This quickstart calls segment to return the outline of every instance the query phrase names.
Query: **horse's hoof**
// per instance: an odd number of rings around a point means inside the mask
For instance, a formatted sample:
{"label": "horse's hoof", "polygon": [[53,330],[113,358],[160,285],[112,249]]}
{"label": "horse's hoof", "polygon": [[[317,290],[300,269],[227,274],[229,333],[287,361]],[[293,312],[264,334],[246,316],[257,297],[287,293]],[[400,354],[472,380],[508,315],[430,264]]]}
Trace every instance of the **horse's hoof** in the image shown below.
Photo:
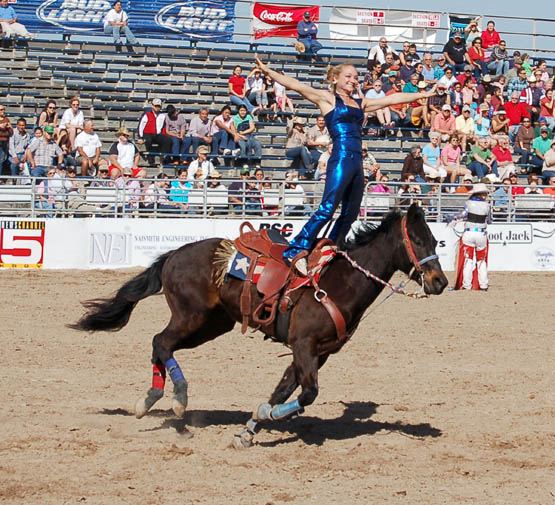
{"label": "horse's hoof", "polygon": [[163,397],[164,391],[161,389],[154,388],[150,388],[145,399],[142,398],[137,401],[135,408],[135,415],[137,419],[142,418],[152,407],[155,403]]}
{"label": "horse's hoof", "polygon": [[182,379],[177,382],[174,386],[174,400],[173,398],[172,408],[177,417],[183,417],[188,404],[188,395],[187,391],[188,387],[186,380]]}
{"label": "horse's hoof", "polygon": [[269,420],[271,419],[271,415],[272,407],[269,403],[262,403],[264,404],[260,404],[253,418],[256,421],[264,421]]}
{"label": "horse's hoof", "polygon": [[174,397],[172,404],[172,409],[176,416],[182,418],[186,411],[186,407],[188,407],[176,399]]}
{"label": "horse's hoof", "polygon": [[146,404],[145,399],[141,398],[136,402],[135,411],[135,415],[137,419],[141,419],[147,413],[149,409]]}
{"label": "horse's hoof", "polygon": [[253,439],[254,437],[252,433],[245,429],[244,429],[234,435],[233,442],[233,448],[238,449],[245,449],[251,447],[253,444]]}

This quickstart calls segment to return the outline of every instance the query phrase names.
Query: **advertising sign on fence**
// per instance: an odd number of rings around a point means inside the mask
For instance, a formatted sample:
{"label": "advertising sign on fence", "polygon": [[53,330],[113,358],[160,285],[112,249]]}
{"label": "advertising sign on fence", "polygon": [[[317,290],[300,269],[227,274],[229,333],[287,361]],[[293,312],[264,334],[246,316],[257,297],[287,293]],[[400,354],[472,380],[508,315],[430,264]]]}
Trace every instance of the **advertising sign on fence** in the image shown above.
{"label": "advertising sign on fence", "polygon": [[319,20],[319,6],[302,6],[298,7],[277,5],[271,4],[255,3],[253,7],[253,30],[255,39],[266,37],[297,37],[297,23],[302,20],[305,11],[311,12],[311,20],[315,22]]}
{"label": "advertising sign on fence", "polygon": [[[235,0],[183,0],[179,1],[157,0],[123,0],[123,8],[129,17],[129,27],[137,37],[177,37],[188,40],[229,40],[233,37],[235,13]],[[104,16],[112,8],[113,0],[26,0],[13,4],[19,19],[30,32],[39,32],[79,33],[89,35],[104,35]]]}
{"label": "advertising sign on fence", "polygon": [[43,266],[45,231],[45,221],[11,220],[9,221],[0,221],[0,267],[5,268],[40,268]]}
{"label": "advertising sign on fence", "polygon": [[[189,243],[216,237],[233,239],[237,236],[243,219],[135,219],[107,218],[27,220],[6,218],[0,220],[0,268],[44,268],[53,269],[124,268],[149,266],[159,255]],[[555,271],[555,224],[544,222],[521,222],[517,223],[495,223],[488,226],[488,236],[490,244],[488,267],[493,271]],[[444,270],[453,271],[459,239],[465,224],[460,222],[454,230],[443,223],[431,222],[430,227],[438,243],[437,254]],[[271,228],[279,231],[289,240],[299,232],[304,224],[303,220],[280,220],[257,218],[249,220],[256,229]]]}
{"label": "advertising sign on fence", "polygon": [[376,41],[385,36],[390,41],[405,41],[430,44],[435,42],[437,31],[441,25],[441,14],[428,12],[415,12],[405,11],[346,8],[333,8],[330,17],[330,38],[337,40],[345,40]]}

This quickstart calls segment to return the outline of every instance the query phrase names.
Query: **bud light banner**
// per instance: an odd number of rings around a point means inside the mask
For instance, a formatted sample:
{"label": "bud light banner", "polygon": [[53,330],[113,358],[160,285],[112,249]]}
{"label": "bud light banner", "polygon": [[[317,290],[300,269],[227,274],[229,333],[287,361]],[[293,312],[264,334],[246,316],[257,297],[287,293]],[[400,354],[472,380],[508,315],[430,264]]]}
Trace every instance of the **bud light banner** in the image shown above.
{"label": "bud light banner", "polygon": [[[168,0],[123,0],[123,9],[129,17],[128,24],[137,37],[171,37],[189,40],[202,40],[213,41],[229,40],[233,37],[235,14],[235,0],[174,1]],[[12,4],[21,22],[32,32],[80,33],[86,35],[100,35],[104,33],[104,17],[112,7],[113,0],[20,0]]]}
{"label": "bud light banner", "polygon": [[309,11],[311,14],[311,20],[317,23],[319,19],[319,6],[306,6],[302,7],[284,6],[268,4],[255,3],[253,9],[253,30],[255,39],[266,37],[297,37],[297,23],[302,20],[304,12]]}

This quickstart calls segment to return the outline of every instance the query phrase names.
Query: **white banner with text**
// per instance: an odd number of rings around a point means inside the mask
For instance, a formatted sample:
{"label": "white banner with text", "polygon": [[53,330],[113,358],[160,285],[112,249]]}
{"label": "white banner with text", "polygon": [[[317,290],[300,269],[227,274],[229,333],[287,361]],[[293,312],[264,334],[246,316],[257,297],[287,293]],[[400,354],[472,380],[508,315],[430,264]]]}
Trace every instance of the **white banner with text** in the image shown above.
{"label": "white banner with text", "polygon": [[[199,219],[97,219],[14,219],[0,219],[0,268],[34,268],[69,269],[147,267],[160,254],[177,248],[185,244],[213,237],[236,238],[242,219],[227,220]],[[530,223],[500,223],[489,225],[488,232],[490,242],[489,267],[491,271],[555,271],[555,223],[534,222]],[[455,230],[442,223],[429,223],[438,243],[437,250],[442,267],[447,271],[453,271],[461,228],[459,224]],[[302,228],[304,221],[295,220],[283,221],[255,219],[250,221],[256,229],[269,228],[280,230],[285,237],[290,239]]]}
{"label": "white banner with text", "polygon": [[431,44],[435,42],[438,30],[441,26],[441,13],[414,11],[398,11],[386,9],[354,8],[337,7],[332,9],[329,23],[330,37],[334,40],[378,41],[382,37],[386,37],[389,42],[409,42]]}

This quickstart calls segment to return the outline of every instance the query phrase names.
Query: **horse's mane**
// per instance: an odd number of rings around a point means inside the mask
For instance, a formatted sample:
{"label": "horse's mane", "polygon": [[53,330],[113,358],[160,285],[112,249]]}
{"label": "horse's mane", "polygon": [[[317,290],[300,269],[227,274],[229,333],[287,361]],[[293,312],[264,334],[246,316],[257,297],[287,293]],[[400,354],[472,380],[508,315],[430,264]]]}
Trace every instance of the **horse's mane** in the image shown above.
{"label": "horse's mane", "polygon": [[342,248],[346,250],[351,250],[370,244],[379,234],[388,232],[392,227],[403,215],[397,210],[393,210],[386,214],[379,225],[375,225],[367,222],[362,224],[355,230],[353,229],[352,237],[342,242]]}

